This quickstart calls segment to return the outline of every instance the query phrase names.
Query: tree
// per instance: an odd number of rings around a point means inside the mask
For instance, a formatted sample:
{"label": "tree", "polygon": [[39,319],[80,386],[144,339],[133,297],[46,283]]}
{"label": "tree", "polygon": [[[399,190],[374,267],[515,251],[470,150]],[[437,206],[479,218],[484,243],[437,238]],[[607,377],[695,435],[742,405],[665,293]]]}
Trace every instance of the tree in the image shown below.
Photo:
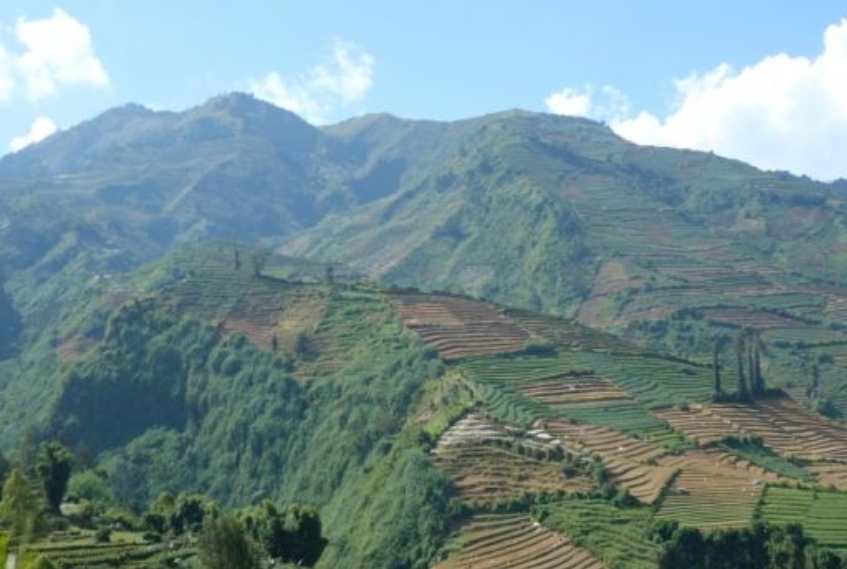
{"label": "tree", "polygon": [[665,545],[659,564],[660,569],[698,569],[702,567],[706,556],[706,547],[702,533],[696,528],[681,528],[674,535],[671,542]]}
{"label": "tree", "polygon": [[819,397],[820,389],[820,369],[817,363],[813,363],[811,367],[811,388],[809,394],[811,399],[816,399]]}
{"label": "tree", "polygon": [[283,553],[280,557],[284,561],[295,563],[309,567],[317,563],[328,541],[322,536],[322,524],[318,512],[313,507],[294,505],[289,505],[284,513],[286,536]]}
{"label": "tree", "polygon": [[842,569],[847,566],[847,562],[838,555],[832,551],[827,549],[823,549],[821,550],[816,550],[812,555],[811,560],[813,569]]}
{"label": "tree", "polygon": [[766,386],[761,371],[761,352],[764,351],[764,343],[762,342],[760,332],[751,328],[748,332],[748,364],[752,387],[754,396],[762,396],[766,390]]}
{"label": "tree", "polygon": [[286,563],[293,563],[303,566],[313,566],[319,559],[328,541],[322,535],[322,525],[318,512],[313,507],[296,505],[290,505],[281,511],[270,501],[264,501],[260,508],[252,509],[244,516],[243,521],[247,529],[262,546],[270,557]]}
{"label": "tree", "polygon": [[60,514],[60,506],[67,489],[72,470],[73,456],[65,446],[55,440],[41,445],[38,456],[36,470],[43,486],[48,507],[55,514]]}
{"label": "tree", "polygon": [[723,393],[721,373],[720,372],[720,351],[722,344],[722,338],[717,338],[715,342],[713,354],[714,382],[714,399],[720,399]]}
{"label": "tree", "polygon": [[260,567],[260,555],[257,547],[245,534],[240,525],[235,519],[225,514],[223,514],[213,519],[207,520],[197,544],[199,557],[205,569],[256,569]]}
{"label": "tree", "polygon": [[178,534],[187,531],[191,531],[201,527],[207,511],[208,501],[203,495],[195,494],[180,494],[177,498],[173,512],[170,519],[170,524],[173,530]]}
{"label": "tree", "polygon": [[37,522],[39,507],[38,499],[32,489],[30,483],[19,470],[15,469],[11,472],[3,486],[3,498],[0,502],[0,517],[8,524],[10,537],[19,539],[25,538],[34,532]]}
{"label": "tree", "polygon": [[751,400],[750,394],[745,376],[744,367],[744,357],[746,345],[743,331],[738,334],[735,343],[735,349],[737,360],[737,371],[739,388],[738,397],[741,402],[750,402]]}

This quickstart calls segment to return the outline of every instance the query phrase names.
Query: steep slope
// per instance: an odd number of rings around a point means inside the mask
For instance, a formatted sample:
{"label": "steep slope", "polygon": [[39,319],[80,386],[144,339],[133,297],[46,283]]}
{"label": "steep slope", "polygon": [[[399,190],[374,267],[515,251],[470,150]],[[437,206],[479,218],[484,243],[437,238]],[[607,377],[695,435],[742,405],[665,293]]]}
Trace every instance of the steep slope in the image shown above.
{"label": "steep slope", "polygon": [[[452,151],[452,140],[464,141],[424,179],[408,177],[395,194],[324,221],[290,240],[283,250],[312,257],[339,260],[394,283],[464,292],[546,312],[576,315],[583,324],[615,332],[632,340],[690,357],[709,359],[717,339],[725,346],[740,326],[757,329],[770,349],[767,360],[770,376],[778,383],[810,382],[808,358],[821,356],[821,385],[816,400],[841,402],[847,394],[835,377],[842,372],[846,268],[840,254],[847,238],[847,212],[842,183],[828,185],[778,172],[766,172],[707,153],[639,147],[623,141],[600,124],[575,119],[512,112],[444,125],[442,139]],[[329,134],[372,144],[376,127],[406,132],[412,127],[394,120],[368,118],[328,130]]]}
{"label": "steep slope", "polygon": [[[728,400],[739,391],[739,376],[726,369],[722,380],[724,401],[715,403],[715,370],[709,366],[650,351],[574,322],[454,294],[411,291],[340,276],[322,266],[273,257],[258,259],[257,250],[222,244],[181,249],[120,281],[122,295],[107,289],[84,305],[75,325],[67,325],[63,341],[49,346],[59,363],[49,379],[54,387],[35,437],[53,437],[96,457],[121,505],[142,512],[160,492],[203,492],[232,507],[265,500],[317,505],[329,543],[318,567],[469,567],[482,558],[487,566],[655,568],[665,548],[656,533],[674,523],[694,528],[746,528],[764,499],[776,519],[784,497],[764,486],[770,483],[843,488],[846,432],[843,425],[822,419],[773,390],[749,404]],[[829,547],[843,547],[842,536],[827,536]],[[843,512],[828,514],[833,525],[845,522]],[[809,512],[807,518],[815,525],[823,514]],[[23,369],[23,381],[40,371]]]}
{"label": "steep slope", "polygon": [[[120,297],[120,275],[176,246],[216,238],[253,243],[355,269],[395,284],[466,293],[544,312],[576,316],[584,324],[614,332],[640,344],[705,361],[719,341],[723,360],[733,356],[728,341],[740,327],[755,328],[767,348],[762,365],[775,383],[818,384],[813,395],[800,388],[796,395],[833,412],[847,402],[847,390],[838,379],[847,365],[845,245],[847,226],[844,183],[823,184],[777,172],[765,172],[706,153],[639,147],[622,140],[604,125],[587,120],[514,111],[447,123],[407,120],[375,114],[317,130],[292,114],[243,95],[227,95],[182,113],[157,113],[135,106],[119,108],[0,161],[0,252],[11,310],[21,318],[19,363],[0,362],[4,401],[21,401],[16,364],[46,379],[59,363],[46,357],[50,343],[64,343],[64,328],[74,325],[80,307],[109,287]],[[52,387],[42,378],[42,399]]]}
{"label": "steep slope", "polygon": [[[434,553],[452,515],[449,481],[434,468],[415,437],[404,431],[427,385],[436,382],[444,370],[434,353],[398,323],[391,306],[377,290],[324,283],[309,284],[256,275],[251,266],[235,264],[232,247],[209,247],[174,255],[148,269],[134,285],[147,287],[112,312],[99,339],[63,368],[44,434],[60,438],[73,448],[85,448],[102,458],[115,496],[126,506],[142,511],[159,492],[201,491],[230,506],[250,504],[265,499],[305,502],[320,507],[331,546],[325,557],[326,567],[361,567],[422,566]],[[366,522],[381,528],[365,534],[357,530]]]}

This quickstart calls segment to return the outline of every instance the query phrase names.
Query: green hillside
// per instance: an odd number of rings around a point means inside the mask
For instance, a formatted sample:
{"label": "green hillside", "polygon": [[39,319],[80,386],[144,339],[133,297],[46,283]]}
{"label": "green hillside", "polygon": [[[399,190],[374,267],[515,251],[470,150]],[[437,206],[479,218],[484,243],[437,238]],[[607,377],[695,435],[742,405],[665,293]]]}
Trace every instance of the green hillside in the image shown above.
{"label": "green hillside", "polygon": [[[841,503],[847,489],[847,368],[847,269],[840,260],[847,224],[843,182],[827,184],[754,168],[706,153],[634,146],[594,121],[513,111],[443,124],[375,114],[319,129],[273,106],[239,94],[222,96],[182,113],[153,112],[133,105],[113,110],[0,161],[0,446],[4,479],[15,468],[36,479],[35,449],[58,439],[76,455],[71,512],[47,511],[29,552],[74,566],[198,564],[186,511],[231,512],[250,539],[267,542],[275,508],[314,507],[328,544],[317,566],[463,569],[477,566],[651,568],[690,565],[684,552],[758,569],[781,566],[777,552],[793,546],[801,567],[823,567],[822,547],[843,551],[844,513],[817,502]],[[96,543],[98,530],[128,528],[110,547]],[[0,508],[0,545],[14,529],[7,509]],[[182,554],[151,546],[168,538],[183,540]],[[797,516],[809,527],[783,527]]]}
{"label": "green hillside", "polygon": [[[241,506],[265,499],[318,505],[332,546],[325,555],[328,567],[339,566],[331,560],[345,559],[349,566],[393,566],[399,563],[419,563],[432,555],[452,513],[449,482],[434,469],[408,425],[424,389],[445,371],[435,354],[399,324],[384,297],[373,289],[323,283],[307,284],[255,275],[248,263],[236,268],[235,251],[249,259],[249,250],[222,246],[186,251],[145,270],[135,286],[158,287],[123,303],[107,318],[102,337],[83,352],[77,352],[62,369],[46,432],[73,447],[101,456],[116,501],[141,512],[162,492],[201,492],[227,506]],[[365,523],[374,524],[374,531],[363,533],[358,530]]]}

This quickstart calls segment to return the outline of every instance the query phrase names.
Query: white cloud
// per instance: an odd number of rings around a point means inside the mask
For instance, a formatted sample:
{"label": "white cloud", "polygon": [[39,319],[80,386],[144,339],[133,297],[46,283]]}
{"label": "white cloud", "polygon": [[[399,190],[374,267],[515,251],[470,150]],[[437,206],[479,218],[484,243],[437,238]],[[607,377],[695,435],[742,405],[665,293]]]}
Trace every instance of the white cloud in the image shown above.
{"label": "white cloud", "polygon": [[[787,170],[825,180],[847,176],[847,76],[847,19],[825,29],[823,51],[814,58],[795,57],[784,54],[772,55],[738,72],[725,62],[707,73],[695,74],[675,82],[678,100],[674,109],[663,118],[647,112],[613,118],[611,127],[622,136],[638,143],[709,150],[746,161],[765,169]],[[585,115],[607,120],[598,114],[594,98],[590,97]],[[545,101],[551,111],[558,112],[552,95]]]}
{"label": "white cloud", "polygon": [[54,122],[47,117],[39,116],[35,120],[31,126],[29,132],[19,137],[14,138],[9,144],[8,147],[11,152],[16,152],[28,146],[44,139],[56,132],[57,128]]}
{"label": "white cloud", "polygon": [[630,104],[628,98],[620,91],[614,87],[607,85],[597,89],[589,84],[581,89],[566,88],[557,93],[553,93],[545,99],[545,104],[551,113],[592,118],[611,122],[622,120],[630,114]]}
{"label": "white cloud", "polygon": [[292,111],[312,122],[323,122],[335,108],[361,99],[372,89],[375,60],[373,56],[357,48],[354,44],[343,41],[336,41],[333,47],[332,58],[326,62],[315,66],[304,75],[288,80],[276,72],[271,72],[259,80],[251,80],[249,88],[257,97]]}
{"label": "white cloud", "polygon": [[0,46],[0,104],[8,102],[10,100],[12,92],[14,88],[13,65],[12,58],[1,44]]}
{"label": "white cloud", "polygon": [[51,17],[37,20],[18,19],[14,29],[15,37],[26,50],[14,58],[18,72],[26,86],[27,92],[31,100],[37,100],[55,94],[59,85],[88,85],[96,87],[108,87],[109,78],[101,62],[95,54],[89,29],[77,20],[61,9],[55,9]]}
{"label": "white cloud", "polygon": [[585,117],[591,115],[592,105],[592,96],[589,91],[566,88],[559,92],[552,94],[545,99],[545,103],[549,111],[556,114]]}

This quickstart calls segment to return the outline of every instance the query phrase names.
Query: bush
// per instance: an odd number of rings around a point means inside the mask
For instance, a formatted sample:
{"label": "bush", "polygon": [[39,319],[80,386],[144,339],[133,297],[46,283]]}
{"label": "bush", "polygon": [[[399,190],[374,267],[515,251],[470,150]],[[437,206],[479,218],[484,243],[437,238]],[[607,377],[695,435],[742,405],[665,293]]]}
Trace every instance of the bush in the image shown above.
{"label": "bush", "polygon": [[523,347],[523,351],[525,354],[540,355],[555,353],[556,348],[555,343],[546,338],[536,337],[531,337],[524,342]]}
{"label": "bush", "polygon": [[105,527],[104,528],[100,528],[96,531],[95,536],[95,541],[98,543],[109,543],[111,540],[111,535],[112,531],[111,528]]}

